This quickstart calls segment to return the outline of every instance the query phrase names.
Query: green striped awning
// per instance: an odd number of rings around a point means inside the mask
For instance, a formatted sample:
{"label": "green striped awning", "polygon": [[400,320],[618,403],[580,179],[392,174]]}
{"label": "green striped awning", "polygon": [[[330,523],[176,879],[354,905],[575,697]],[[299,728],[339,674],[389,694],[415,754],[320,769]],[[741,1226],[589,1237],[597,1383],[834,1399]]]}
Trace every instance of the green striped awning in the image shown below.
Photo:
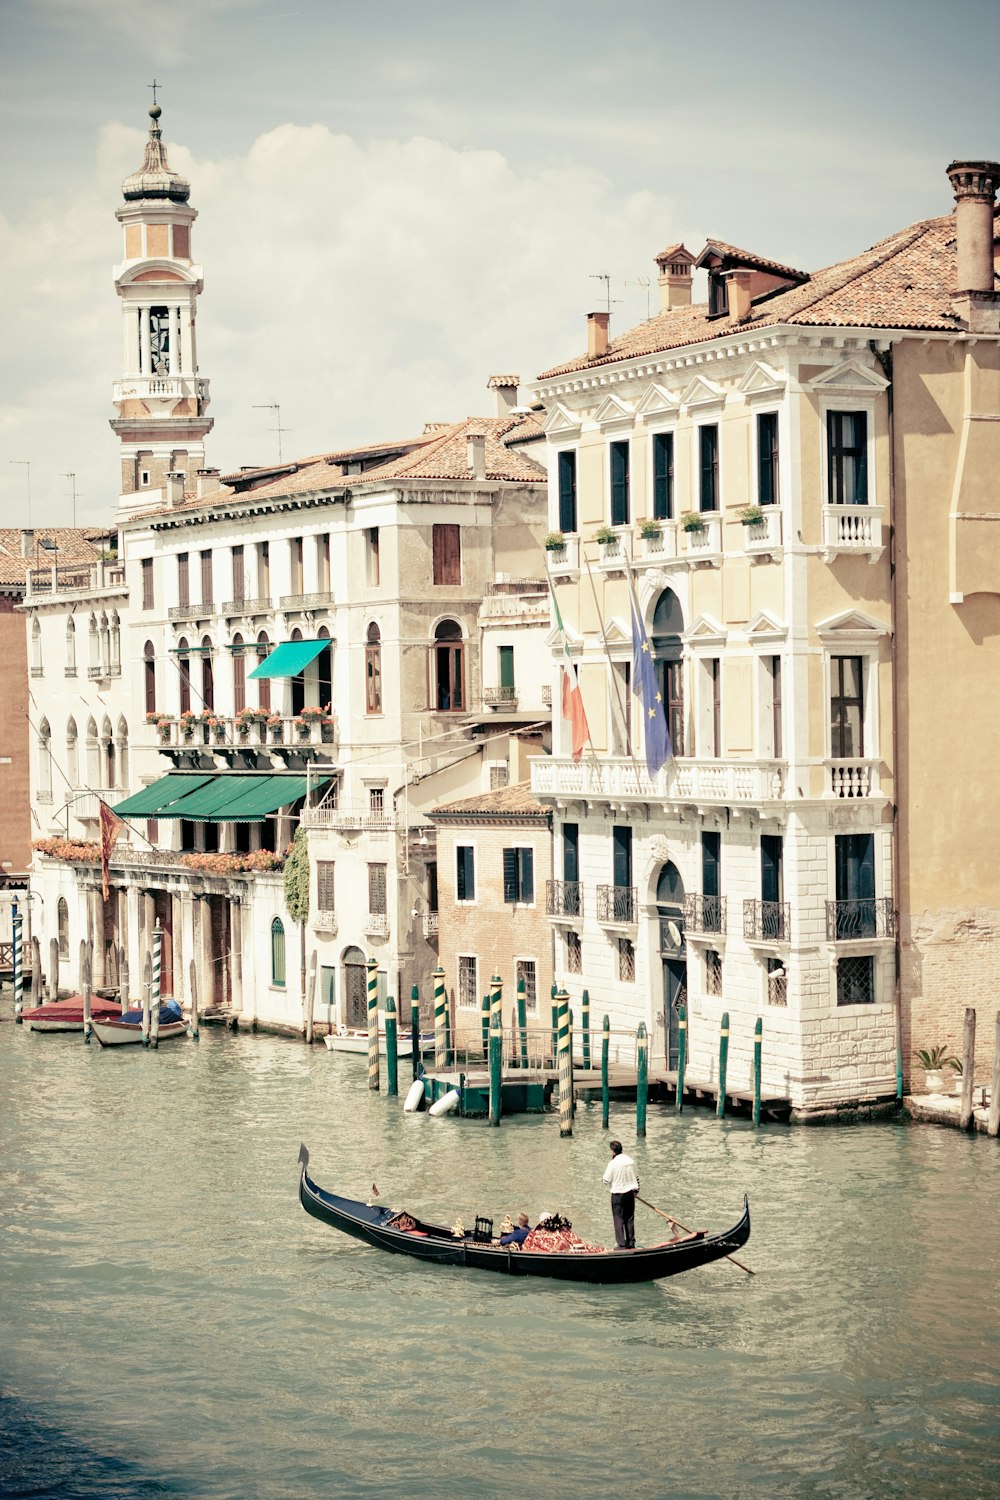
{"label": "green striped awning", "polygon": [[115,806],[112,810],[122,818],[155,817],[173,802],[214,779],[212,775],[204,773],[174,773],[166,775]]}
{"label": "green striped awning", "polygon": [[[169,775],[113,809],[121,816],[143,816],[213,822],[246,822],[261,821],[269,814],[304,797],[308,787],[319,788],[332,780],[331,775],[312,777],[263,773],[230,774],[205,776]],[[166,784],[182,781],[191,783],[184,794]],[[163,789],[158,801],[152,794],[159,789]],[[142,806],[137,810],[133,804],[142,801]]]}
{"label": "green striped awning", "polygon": [[328,639],[286,642],[279,644],[269,656],[248,674],[250,678],[290,678],[298,675],[319,655],[322,650],[331,644]]}

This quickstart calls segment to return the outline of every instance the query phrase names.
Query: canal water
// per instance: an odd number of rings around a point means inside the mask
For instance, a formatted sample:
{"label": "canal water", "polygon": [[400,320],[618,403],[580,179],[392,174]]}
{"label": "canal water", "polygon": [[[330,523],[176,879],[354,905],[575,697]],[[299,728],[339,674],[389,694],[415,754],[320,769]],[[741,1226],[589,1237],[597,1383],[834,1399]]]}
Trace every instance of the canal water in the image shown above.
{"label": "canal water", "polygon": [[[613,1106],[612,1127],[637,1157],[644,1195],[688,1223],[717,1230],[735,1221],[748,1191],[754,1226],[744,1257],[756,1277],[724,1262],[655,1285],[602,1289],[430,1268],[369,1249],[310,1220],[297,1205],[297,1147],[306,1140],[318,1182],[363,1197],[376,1182],[385,1202],[442,1218],[563,1210],[584,1237],[606,1244],[611,1231],[599,1106],[580,1108],[572,1141],[560,1141],[557,1116],[511,1118],[501,1126],[403,1115],[400,1101],[367,1092],[365,1062],[281,1039],[204,1031],[200,1042],[110,1051],[13,1027],[6,995],[0,1045],[0,1495],[123,1497],[557,1496],[701,1497],[984,1497],[1000,1495],[1000,1153],[994,1143],[931,1127],[783,1128],[650,1108],[647,1139],[637,1146],[627,1106]],[[639,1207],[639,1240],[654,1243],[662,1221]]]}

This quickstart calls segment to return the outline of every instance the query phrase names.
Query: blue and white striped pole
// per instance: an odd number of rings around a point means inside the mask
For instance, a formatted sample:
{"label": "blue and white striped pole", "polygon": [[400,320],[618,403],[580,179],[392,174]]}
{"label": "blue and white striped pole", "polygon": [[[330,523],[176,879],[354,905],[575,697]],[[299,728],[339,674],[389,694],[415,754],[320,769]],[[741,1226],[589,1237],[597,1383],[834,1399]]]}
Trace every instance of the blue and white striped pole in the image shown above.
{"label": "blue and white striped pole", "polygon": [[162,944],[163,934],[159,920],[157,918],[152,937],[151,1002],[150,1027],[150,1045],[154,1048],[158,1048],[159,1019],[161,994]]}

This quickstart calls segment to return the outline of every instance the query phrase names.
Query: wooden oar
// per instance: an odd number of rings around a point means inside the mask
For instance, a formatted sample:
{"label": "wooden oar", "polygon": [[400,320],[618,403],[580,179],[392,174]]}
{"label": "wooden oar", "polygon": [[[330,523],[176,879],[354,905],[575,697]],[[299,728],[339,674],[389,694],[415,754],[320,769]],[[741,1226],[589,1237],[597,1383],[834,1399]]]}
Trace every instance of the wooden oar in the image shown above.
{"label": "wooden oar", "polygon": [[[637,1195],[637,1201],[641,1203],[666,1220],[690,1235],[694,1233],[680,1222],[651,1203]],[[725,1258],[731,1261],[748,1274],[755,1276],[756,1272],[732,1255],[726,1255]]]}

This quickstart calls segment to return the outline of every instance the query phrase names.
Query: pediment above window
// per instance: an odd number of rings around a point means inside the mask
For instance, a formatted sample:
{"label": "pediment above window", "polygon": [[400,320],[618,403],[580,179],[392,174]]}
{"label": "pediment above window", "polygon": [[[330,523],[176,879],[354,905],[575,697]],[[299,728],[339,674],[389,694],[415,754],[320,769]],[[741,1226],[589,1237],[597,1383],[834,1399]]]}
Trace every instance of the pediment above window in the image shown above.
{"label": "pediment above window", "polygon": [[851,359],[829,369],[809,382],[806,389],[829,394],[876,395],[888,389],[888,382],[880,373],[866,366],[856,359]]}
{"label": "pediment above window", "polygon": [[725,646],[727,638],[727,628],[710,615],[702,614],[697,617],[683,637],[685,645],[695,648],[721,648]]}
{"label": "pediment above window", "polygon": [[786,373],[777,371],[761,361],[755,361],[741,379],[737,388],[747,399],[766,397],[776,398],[784,395],[787,378]]}
{"label": "pediment above window", "polygon": [[634,417],[634,408],[613,395],[608,395],[592,416],[594,421],[599,427],[612,427],[625,424],[631,424]]}
{"label": "pediment above window", "polygon": [[879,637],[889,634],[889,628],[887,624],[861,611],[850,610],[818,622],[815,630],[824,643],[830,645],[871,644]]}
{"label": "pediment above window", "polygon": [[680,399],[681,405],[688,409],[697,409],[722,405],[725,399],[725,393],[721,386],[702,377],[698,376],[688,384]]}
{"label": "pediment above window", "polygon": [[553,626],[547,633],[545,637],[545,643],[556,656],[561,655],[563,650],[564,638],[566,647],[573,658],[582,655],[584,642],[582,637],[570,627],[560,631],[557,626]]}
{"label": "pediment above window", "polygon": [[756,613],[749,622],[746,629],[747,639],[752,643],[772,643],[785,640],[787,636],[787,627],[768,612],[761,610]]}
{"label": "pediment above window", "polygon": [[636,407],[635,414],[637,418],[646,419],[663,415],[674,415],[678,412],[679,400],[659,384],[653,384],[644,395]]}
{"label": "pediment above window", "polygon": [[550,438],[567,440],[579,437],[581,426],[581,421],[578,415],[571,412],[560,403],[556,403],[547,413],[542,425],[545,433]]}
{"label": "pediment above window", "polygon": [[624,645],[631,647],[632,641],[631,629],[626,627],[617,617],[612,617],[605,625],[602,633],[604,642],[609,647],[616,647]]}

